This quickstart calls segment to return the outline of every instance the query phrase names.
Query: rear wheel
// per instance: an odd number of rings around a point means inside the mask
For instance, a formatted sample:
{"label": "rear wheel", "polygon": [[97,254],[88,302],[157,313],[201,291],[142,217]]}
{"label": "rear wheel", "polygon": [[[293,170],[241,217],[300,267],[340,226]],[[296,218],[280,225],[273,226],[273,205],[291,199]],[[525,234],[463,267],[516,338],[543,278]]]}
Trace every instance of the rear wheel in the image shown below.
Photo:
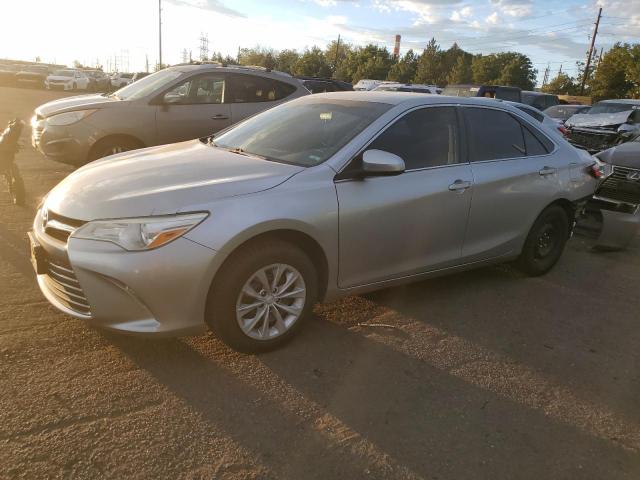
{"label": "rear wheel", "polygon": [[568,238],[569,230],[569,220],[566,210],[559,206],[553,205],[544,210],[537,219],[529,233],[521,254],[516,263],[517,267],[524,272],[532,276],[538,276],[547,273],[557,262],[562,254]]}
{"label": "rear wheel", "polygon": [[275,240],[251,244],[242,248],[231,256],[218,273],[209,295],[206,317],[207,322],[217,336],[233,349],[247,353],[256,353],[274,349],[291,339],[309,315],[317,297],[317,276],[314,265],[306,254],[295,245],[285,242]]}

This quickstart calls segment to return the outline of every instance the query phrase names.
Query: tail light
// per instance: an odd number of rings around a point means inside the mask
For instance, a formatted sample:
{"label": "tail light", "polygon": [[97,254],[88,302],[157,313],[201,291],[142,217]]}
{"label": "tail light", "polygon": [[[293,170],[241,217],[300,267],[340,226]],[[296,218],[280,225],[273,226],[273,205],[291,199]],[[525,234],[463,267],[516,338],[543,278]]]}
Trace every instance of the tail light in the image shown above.
{"label": "tail light", "polygon": [[588,171],[595,179],[599,179],[603,178],[605,174],[603,165],[594,162],[594,163],[589,166]]}
{"label": "tail light", "polygon": [[559,127],[558,125],[558,129],[562,135],[566,137],[567,136],[569,135],[569,131],[564,125],[560,125]]}

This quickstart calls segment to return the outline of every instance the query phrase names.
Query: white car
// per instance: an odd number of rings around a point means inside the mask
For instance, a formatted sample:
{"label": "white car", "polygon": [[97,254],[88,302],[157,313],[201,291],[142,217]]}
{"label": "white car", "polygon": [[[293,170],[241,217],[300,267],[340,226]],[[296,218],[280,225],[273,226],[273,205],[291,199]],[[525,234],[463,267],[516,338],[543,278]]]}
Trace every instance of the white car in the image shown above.
{"label": "white car", "polygon": [[371,90],[375,88],[384,82],[380,80],[360,79],[352,88],[356,91],[367,91]]}
{"label": "white car", "polygon": [[373,88],[373,91],[390,91],[409,92],[431,94],[441,94],[443,90],[435,85],[414,84],[408,83],[393,83],[385,82]]}
{"label": "white car", "polygon": [[127,86],[133,82],[133,73],[121,73],[117,72],[112,74],[111,79],[111,86],[117,89]]}
{"label": "white car", "polygon": [[45,87],[52,90],[56,89],[61,90],[89,90],[90,81],[89,77],[83,72],[79,70],[69,69],[64,69],[62,70],[58,70],[47,76],[45,80]]}

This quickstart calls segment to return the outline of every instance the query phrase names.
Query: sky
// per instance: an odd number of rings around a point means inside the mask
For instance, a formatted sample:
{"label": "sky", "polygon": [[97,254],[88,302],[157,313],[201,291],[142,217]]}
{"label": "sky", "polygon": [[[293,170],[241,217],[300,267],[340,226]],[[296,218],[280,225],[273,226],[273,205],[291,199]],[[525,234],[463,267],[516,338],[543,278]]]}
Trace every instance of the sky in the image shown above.
{"label": "sky", "polygon": [[[603,15],[595,48],[607,50],[616,41],[640,42],[640,0],[457,0],[162,0],[163,36],[163,62],[170,63],[182,62],[183,50],[191,51],[194,59],[199,56],[201,34],[208,35],[210,51],[235,56],[239,48],[259,45],[276,49],[293,48],[300,50],[316,45],[323,47],[340,35],[343,40],[356,45],[372,43],[392,49],[395,34],[402,35],[401,54],[410,49],[421,51],[432,36],[446,49],[454,42],[471,53],[490,53],[511,50],[529,55],[539,72],[539,83],[548,65],[553,78],[560,68],[571,75],[576,73],[575,61],[585,59],[598,9],[603,7]],[[0,58],[33,60],[38,56],[42,61],[69,64],[76,60],[89,65],[101,64],[106,68],[132,71],[145,70],[147,57],[151,69],[158,59],[158,0],[67,0],[60,2],[45,0],[0,0]]]}

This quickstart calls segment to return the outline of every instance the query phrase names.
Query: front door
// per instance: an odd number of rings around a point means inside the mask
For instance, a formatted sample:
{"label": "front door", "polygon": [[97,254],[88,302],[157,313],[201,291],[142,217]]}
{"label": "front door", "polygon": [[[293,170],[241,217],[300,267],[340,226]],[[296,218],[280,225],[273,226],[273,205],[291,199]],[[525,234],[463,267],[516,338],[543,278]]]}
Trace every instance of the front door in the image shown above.
{"label": "front door", "polygon": [[226,75],[219,73],[208,73],[192,77],[181,83],[165,94],[156,112],[157,138],[157,144],[166,144],[198,138],[210,135],[230,125],[231,121],[230,106],[227,99],[227,86]]}
{"label": "front door", "polygon": [[470,166],[459,162],[459,129],[455,107],[429,107],[413,111],[403,116],[376,138],[367,148],[387,151],[400,156],[405,161],[406,171],[399,175],[358,179],[356,174],[350,179],[348,171],[357,170],[359,161],[357,157],[336,182],[339,205],[340,264],[339,269],[339,286],[345,288],[378,282],[451,266],[459,261],[465,232],[472,190],[472,178]]}

